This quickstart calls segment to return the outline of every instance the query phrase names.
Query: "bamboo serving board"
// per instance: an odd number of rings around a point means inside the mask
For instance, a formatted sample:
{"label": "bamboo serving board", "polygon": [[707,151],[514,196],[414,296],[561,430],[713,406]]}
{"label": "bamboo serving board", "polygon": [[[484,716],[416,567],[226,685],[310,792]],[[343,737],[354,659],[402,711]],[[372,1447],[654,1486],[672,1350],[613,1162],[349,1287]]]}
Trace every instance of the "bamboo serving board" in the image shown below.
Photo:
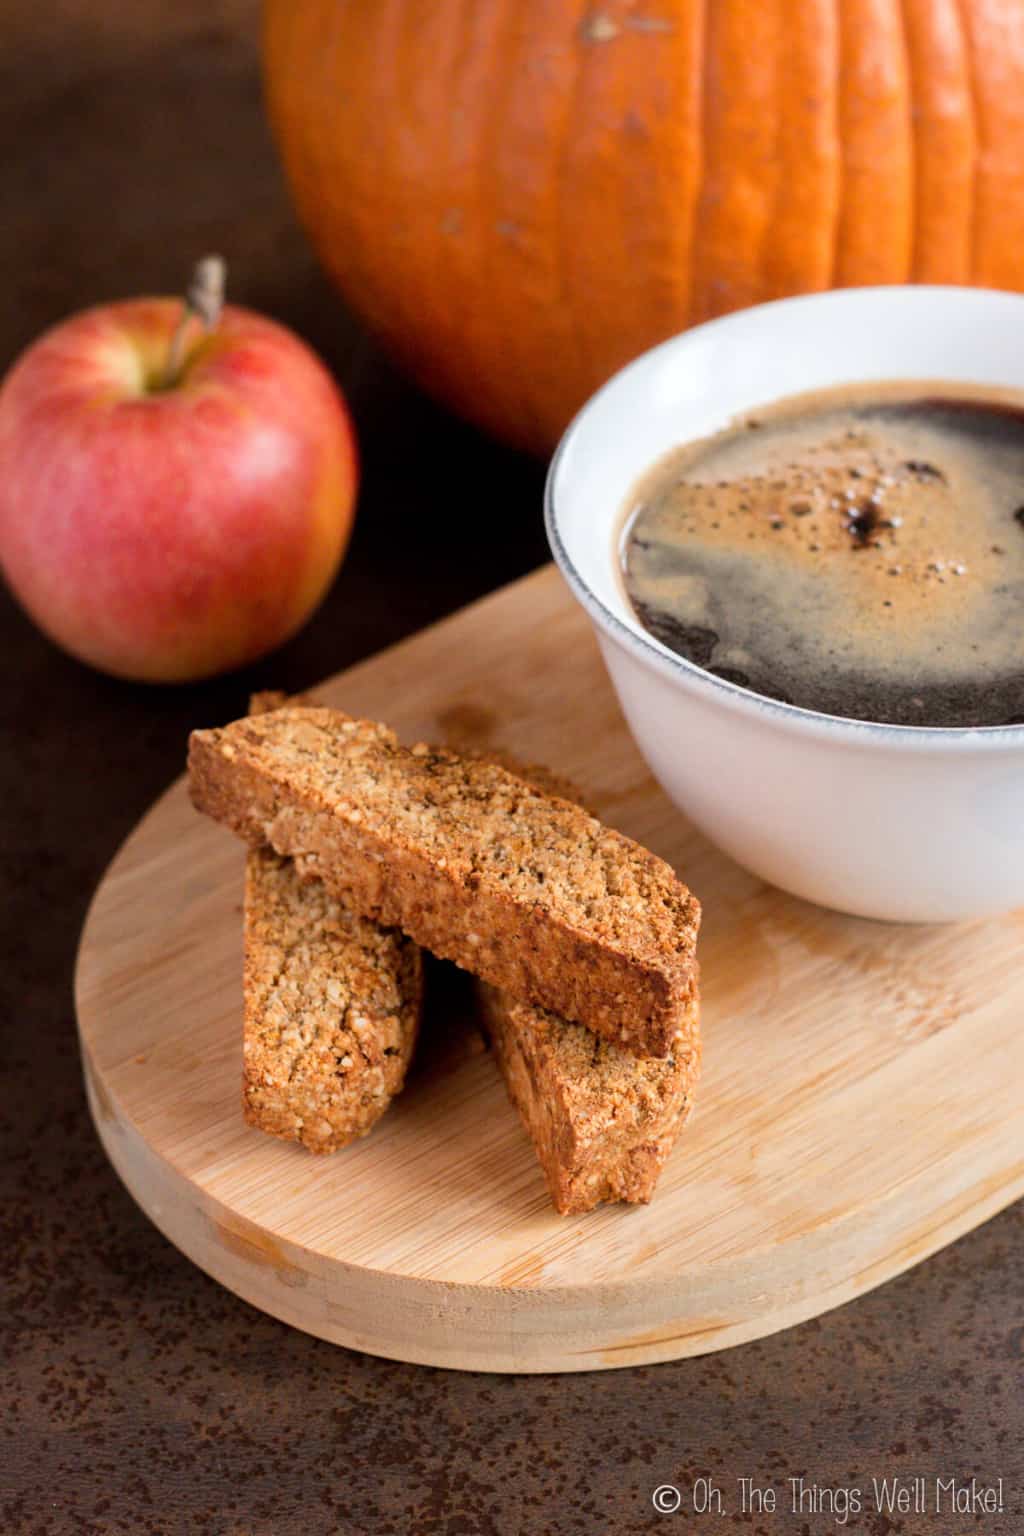
{"label": "bamboo serving board", "polygon": [[124,1183],[157,1226],[198,1265],[248,1301],[295,1326],[340,1344],[407,1361],[494,1371],[572,1371],[668,1360],[748,1341],[827,1310],[889,1279],[995,1213],[1024,1191],[1024,964],[1024,914],[960,928],[888,927],[823,911],[766,887],[708,844],[667,801],[647,773],[624,726],[586,621],[549,567],[333,680],[317,692],[350,712],[388,719],[405,738],[507,748],[574,778],[603,817],[671,861],[702,898],[705,1066],[697,1107],[649,1207],[607,1207],[582,1218],[559,1218],[550,1208],[535,1156],[472,1020],[470,988],[453,968],[436,967],[430,1017],[407,1089],[368,1138],[324,1159],[246,1128],[240,1115],[242,846],[191,809],[181,780],[158,801],[113,860],[90,909],[78,960],[77,1003],[88,1093],[99,1136]]}

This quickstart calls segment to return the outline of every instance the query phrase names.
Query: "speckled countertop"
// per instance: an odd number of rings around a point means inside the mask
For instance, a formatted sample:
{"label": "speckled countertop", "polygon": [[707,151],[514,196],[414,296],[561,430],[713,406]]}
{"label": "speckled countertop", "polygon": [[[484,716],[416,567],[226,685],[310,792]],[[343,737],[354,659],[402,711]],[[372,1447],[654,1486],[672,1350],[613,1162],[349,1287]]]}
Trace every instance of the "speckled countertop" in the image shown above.
{"label": "speckled countertop", "polygon": [[[845,1530],[927,1536],[1024,1533],[1024,1205],[1018,1205],[902,1279],[832,1315],[736,1351],[672,1365],[574,1377],[501,1378],[415,1368],[349,1353],[289,1330],[226,1293],[177,1253],[139,1213],[105,1162],[88,1120],[79,1072],[70,989],[75,944],[90,892],[125,832],[179,768],[187,728],[241,712],[252,677],[187,690],[149,691],[99,679],[54,652],[3,597],[0,601],[0,653],[5,663],[2,821],[0,1274],[0,1531],[15,1533],[216,1533],[221,1536],[318,1536],[323,1533],[501,1536],[742,1528],[767,1535]],[[293,324],[322,351],[351,391],[365,454],[365,486],[357,536],[337,588],[312,626],[259,673],[261,686],[304,686],[537,564],[545,555],[538,513],[542,471],[450,421],[397,380],[352,326],[317,272],[289,212],[259,113],[256,0],[61,0],[8,8],[0,64],[2,247],[7,296],[0,310],[0,367],[47,322],[87,302],[134,291],[174,290],[199,250],[220,247],[232,261],[234,295]],[[926,1514],[852,1514],[845,1527],[826,1511],[791,1512],[789,1477],[834,1490],[917,1474],[929,1478]],[[934,1477],[1003,1479],[1004,1512],[983,1518],[935,1514]],[[743,1515],[737,1478],[776,1487],[777,1511]],[[724,1518],[687,1512],[707,1477],[722,1491]],[[677,1515],[657,1515],[650,1499],[659,1483],[679,1486],[685,1505]],[[494,476],[486,543],[476,537],[479,486]],[[395,598],[384,608],[375,596],[386,580]]]}

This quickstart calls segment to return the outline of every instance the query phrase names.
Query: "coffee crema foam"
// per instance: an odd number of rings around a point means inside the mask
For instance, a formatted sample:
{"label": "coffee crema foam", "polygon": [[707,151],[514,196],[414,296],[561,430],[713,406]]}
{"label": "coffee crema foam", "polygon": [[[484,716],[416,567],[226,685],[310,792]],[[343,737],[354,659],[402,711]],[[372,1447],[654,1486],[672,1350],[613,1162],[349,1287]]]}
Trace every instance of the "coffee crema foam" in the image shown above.
{"label": "coffee crema foam", "polygon": [[1021,723],[1024,708],[1024,394],[931,383],[861,385],[791,398],[666,457],[640,482],[629,499],[622,549],[626,592],[643,626],[664,644],[708,671],[770,697],[829,714],[888,723],[962,727]]}

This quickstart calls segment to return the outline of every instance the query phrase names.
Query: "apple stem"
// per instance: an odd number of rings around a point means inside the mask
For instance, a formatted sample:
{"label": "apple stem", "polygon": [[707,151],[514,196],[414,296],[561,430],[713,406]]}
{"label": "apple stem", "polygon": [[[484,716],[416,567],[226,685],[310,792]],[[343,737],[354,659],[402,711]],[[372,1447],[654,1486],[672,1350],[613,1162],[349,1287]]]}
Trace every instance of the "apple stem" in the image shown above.
{"label": "apple stem", "polygon": [[185,341],[191,320],[196,316],[207,331],[213,330],[218,323],[223,306],[226,280],[226,263],[220,255],[207,255],[197,262],[185,298],[181,315],[171,340],[162,382],[162,388],[172,388],[180,378],[185,356]]}

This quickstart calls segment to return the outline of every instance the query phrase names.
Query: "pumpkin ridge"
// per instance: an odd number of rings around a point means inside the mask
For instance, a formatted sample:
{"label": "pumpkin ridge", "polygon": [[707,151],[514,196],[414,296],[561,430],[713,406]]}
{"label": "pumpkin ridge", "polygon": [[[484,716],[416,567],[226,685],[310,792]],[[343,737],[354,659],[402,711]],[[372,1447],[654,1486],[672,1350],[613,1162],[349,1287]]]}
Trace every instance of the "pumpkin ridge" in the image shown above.
{"label": "pumpkin ridge", "polygon": [[970,187],[969,218],[967,233],[967,282],[973,282],[976,266],[978,191],[981,127],[980,123],[979,88],[973,45],[965,9],[966,0],[953,0],[963,41],[973,132]]}
{"label": "pumpkin ridge", "polygon": [[[469,372],[475,367],[465,345],[466,324],[459,305],[450,301],[446,272],[452,239],[456,239],[446,190],[450,182],[451,127],[457,109],[458,91],[457,71],[463,26],[445,25],[441,7],[430,7],[419,19],[414,47],[401,28],[392,51],[396,58],[392,99],[402,102],[406,142],[396,159],[402,168],[407,204],[415,214],[402,267],[415,276],[410,283],[417,311],[416,321],[429,341],[429,357],[444,357],[450,370],[454,363]],[[425,358],[417,364],[417,377],[422,378],[431,371]],[[431,69],[420,68],[423,54],[430,58]]]}
{"label": "pumpkin ridge", "polygon": [[525,294],[515,265],[517,232],[513,221],[506,218],[500,201],[505,185],[496,165],[494,148],[505,136],[515,72],[513,47],[517,18],[516,0],[492,0],[493,17],[490,28],[489,53],[499,66],[492,73],[496,83],[489,90],[475,170],[473,203],[483,235],[479,272],[481,293],[486,296],[487,318],[492,331],[491,358],[502,373],[502,392],[507,393],[520,420],[518,429],[531,442],[544,435],[533,401],[533,378],[520,348],[528,333],[525,315],[521,313]]}
{"label": "pumpkin ridge", "polygon": [[971,236],[975,151],[974,101],[965,37],[956,0],[903,0],[903,17],[910,77],[915,170],[912,271],[914,281],[963,283],[969,280],[971,265]]}
{"label": "pumpkin ridge", "polygon": [[[390,167],[395,141],[395,118],[385,110],[393,74],[393,45],[402,0],[375,0],[375,29],[367,28],[371,40],[367,61],[367,88],[364,93],[364,131],[369,136],[362,146],[367,163]],[[378,293],[379,274],[401,270],[401,223],[408,215],[407,201],[401,200],[382,230],[376,262],[371,270],[379,328],[392,347],[398,337],[407,368],[416,370],[416,330],[410,333],[410,319],[415,319],[416,302],[410,294],[420,286],[418,273],[413,273],[413,285],[401,287],[386,307]],[[369,252],[367,233],[371,226],[364,226],[354,249]],[[353,202],[353,211],[359,219],[368,205],[362,198]]]}
{"label": "pumpkin ridge", "polygon": [[697,7],[696,52],[699,56],[700,66],[697,76],[697,95],[694,126],[696,174],[690,213],[687,245],[686,304],[682,319],[686,325],[693,324],[697,311],[696,255],[701,206],[708,170],[706,129],[707,89],[710,39],[709,8],[714,0],[696,0]]}
{"label": "pumpkin ridge", "polygon": [[[776,251],[776,239],[783,222],[785,191],[781,159],[781,126],[788,89],[791,54],[785,47],[786,29],[785,0],[772,0],[773,25],[771,29],[772,48],[761,55],[762,69],[766,58],[771,58],[771,84],[766,113],[770,127],[770,146],[766,143],[766,160],[763,184],[767,188],[763,218],[754,243],[751,279],[756,303],[772,297],[769,277]],[[763,0],[762,13],[767,14],[769,10],[768,0]]]}
{"label": "pumpkin ridge", "polygon": [[784,34],[782,90],[778,113],[778,157],[781,169],[764,268],[765,298],[827,288],[833,270],[839,202],[840,152],[838,130],[838,24],[833,0],[784,0],[782,15]]}
{"label": "pumpkin ridge", "polygon": [[[394,188],[389,200],[391,215],[386,237],[386,257],[380,270],[393,272],[399,280],[403,273],[412,273],[412,282],[404,285],[398,281],[389,284],[389,297],[380,303],[383,319],[394,347],[416,377],[421,377],[424,367],[423,338],[435,334],[435,305],[429,285],[424,283],[420,252],[423,244],[419,229],[421,187],[412,188],[407,171],[407,149],[401,139],[413,140],[401,115],[388,110],[389,103],[401,98],[400,62],[402,53],[405,0],[374,0],[377,13],[376,49],[371,54],[370,120],[378,142],[377,170]],[[373,231],[364,233],[364,247],[369,254],[373,246]],[[374,270],[375,287],[380,279]]]}
{"label": "pumpkin ridge", "polygon": [[[763,218],[755,239],[752,267],[752,286],[757,298],[753,302],[760,302],[770,297],[768,274],[772,260],[776,230],[781,218],[784,191],[780,157],[781,145],[780,126],[786,94],[783,64],[785,49],[782,41],[785,35],[784,0],[774,0],[774,25],[772,29],[771,76],[768,116],[770,126],[763,183],[767,188]],[[764,0],[764,12],[768,11],[768,2]]]}
{"label": "pumpkin ridge", "polygon": [[[574,290],[568,253],[572,241],[581,237],[567,164],[579,92],[578,30],[584,22],[588,0],[575,0],[571,12],[555,9],[559,31],[542,34],[542,45],[551,69],[560,64],[554,86],[551,73],[543,73],[538,95],[550,92],[549,130],[537,140],[537,96],[529,96],[528,70],[523,68],[516,92],[509,92],[502,122],[510,131],[496,136],[501,155],[507,140],[521,170],[523,145],[518,126],[525,123],[539,152],[527,158],[536,178],[528,181],[521,218],[512,220],[526,226],[507,235],[521,237],[515,253],[521,277],[535,285],[535,294],[524,309],[520,303],[509,307],[518,314],[511,334],[523,357],[521,379],[532,405],[533,430],[524,432],[517,401],[505,401],[505,435],[521,445],[544,452],[598,382],[584,358],[583,341],[577,311],[582,296]],[[524,25],[522,50],[527,65],[539,55],[528,46],[538,41],[537,33]],[[505,187],[521,199],[524,195],[511,174],[505,176]],[[538,351],[536,336],[544,335],[543,349]],[[512,7],[517,18],[529,8]],[[519,299],[513,284],[512,300]],[[493,380],[487,392],[495,393]]]}
{"label": "pumpkin ridge", "polygon": [[976,83],[978,142],[972,277],[978,283],[999,287],[1018,287],[1024,280],[1024,107],[1024,24],[1019,5],[1008,7],[1004,0],[975,0],[964,10]]}
{"label": "pumpkin ridge", "polygon": [[[439,178],[439,290],[453,319],[455,345],[434,357],[434,379],[441,382],[445,393],[456,399],[487,401],[493,394],[503,395],[504,386],[495,386],[493,357],[488,365],[486,336],[488,302],[480,271],[484,245],[476,196],[482,168],[466,128],[472,101],[480,96],[479,40],[474,32],[482,8],[471,7],[469,17],[460,14],[453,29],[457,39],[452,51],[451,77],[443,135],[443,166]],[[508,401],[502,398],[501,407],[507,409]]]}
{"label": "pumpkin ridge", "polygon": [[567,243],[570,220],[567,186],[568,147],[572,132],[579,81],[579,62],[575,40],[586,13],[587,0],[583,0],[583,6],[573,11],[569,21],[573,41],[566,49],[572,86],[564,93],[556,142],[546,161],[547,169],[544,186],[550,210],[550,226],[554,236],[550,243],[549,271],[555,290],[555,305],[559,314],[559,342],[564,347],[567,364],[552,411],[550,402],[545,421],[545,440],[553,444],[564,425],[575,413],[593,387],[586,366],[570,288]]}
{"label": "pumpkin ridge", "polygon": [[[587,300],[581,318],[587,358],[587,378],[580,399],[639,351],[665,337],[678,323],[676,310],[663,304],[664,274],[672,259],[665,252],[676,222],[667,212],[663,169],[673,141],[661,142],[661,119],[669,105],[663,95],[665,62],[677,46],[678,23],[686,24],[684,14],[662,26],[640,25],[632,0],[606,0],[599,12],[590,11],[576,35],[580,58],[580,83],[568,169],[579,227],[584,236],[573,241],[568,253],[574,287]],[[608,251],[615,251],[620,259],[609,263]]]}
{"label": "pumpkin ridge", "polygon": [[833,0],[832,13],[835,30],[835,40],[831,86],[831,99],[835,127],[836,161],[834,202],[830,227],[827,289],[837,287],[840,253],[841,218],[845,197],[845,162],[842,140],[842,103],[843,81],[842,56],[843,52],[841,7],[844,0]]}
{"label": "pumpkin ridge", "polygon": [[[485,267],[490,243],[480,196],[486,185],[481,144],[492,100],[487,88],[500,54],[497,41],[502,12],[494,7],[472,6],[449,25],[448,71],[438,68],[439,55],[429,27],[444,21],[443,7],[430,8],[429,20],[405,29],[403,40],[410,75],[428,75],[438,82],[434,94],[436,122],[424,114],[415,154],[423,161],[417,181],[431,189],[422,213],[419,253],[411,251],[416,279],[405,272],[405,285],[426,296],[431,329],[422,318],[415,323],[428,344],[411,369],[418,382],[490,427],[516,413],[516,435],[523,438],[521,395],[507,365],[503,320],[489,291]],[[392,209],[403,205],[400,186],[392,200]],[[408,157],[399,157],[399,167],[408,172]],[[404,276],[396,272],[392,287],[401,286]],[[410,8],[401,0],[407,21]]]}
{"label": "pumpkin ridge", "polygon": [[[624,13],[619,40],[604,53],[615,55],[619,78],[617,82],[621,137],[628,151],[621,159],[620,192],[626,256],[630,277],[629,346],[624,345],[625,318],[615,317],[617,362],[681,329],[689,313],[691,259],[700,176],[696,135],[700,131],[703,46],[703,0],[676,0],[672,20],[635,16],[627,0],[616,0]],[[634,158],[649,174],[633,174]]]}
{"label": "pumpkin ridge", "polygon": [[706,176],[701,199],[697,240],[694,253],[696,318],[703,319],[758,300],[762,295],[761,254],[769,230],[779,169],[774,162],[775,134],[773,124],[778,97],[777,27],[772,27],[779,0],[766,0],[752,8],[746,0],[717,0],[707,9],[709,17],[706,79],[705,148]]}
{"label": "pumpkin ridge", "polygon": [[840,205],[835,281],[844,286],[906,281],[909,275],[911,246],[910,202],[913,172],[910,142],[909,86],[900,14],[896,0],[842,0],[840,7],[840,135],[843,152],[843,190]]}
{"label": "pumpkin ridge", "polygon": [[697,248],[697,223],[700,217],[700,198],[708,169],[708,146],[705,139],[705,100],[708,85],[708,10],[711,0],[694,0],[696,5],[694,53],[701,67],[695,71],[694,132],[694,184],[689,205],[688,231],[686,237],[686,306],[679,320],[688,327],[692,322],[695,307],[694,253]]}
{"label": "pumpkin ridge", "polygon": [[589,304],[589,297],[577,293],[574,278],[573,246],[583,231],[573,226],[576,222],[578,186],[572,174],[572,151],[576,127],[580,112],[580,100],[583,82],[582,30],[589,14],[589,8],[585,2],[582,8],[573,11],[574,29],[570,54],[572,65],[564,132],[557,145],[556,165],[557,197],[556,248],[562,291],[565,295],[571,317],[570,331],[579,375],[580,403],[594,386],[590,381],[596,376],[585,327],[580,318],[579,306]]}
{"label": "pumpkin ridge", "polygon": [[[627,239],[620,188],[625,172],[625,152],[619,127],[621,83],[615,65],[626,42],[621,19],[617,21],[615,0],[609,0],[599,11],[587,10],[574,31],[574,47],[579,61],[566,169],[577,217],[577,235],[565,248],[572,289],[578,296],[579,331],[587,375],[581,400],[624,359],[607,356],[607,311],[628,314],[631,303]],[[603,290],[595,303],[597,276],[604,264],[603,248],[615,251],[618,258],[603,268]]]}
{"label": "pumpkin ridge", "polygon": [[897,49],[900,65],[906,162],[905,204],[904,208],[905,244],[901,274],[898,281],[905,283],[912,281],[915,237],[915,220],[919,171],[917,141],[914,124],[914,104],[909,37],[907,32],[905,0],[895,0],[895,22]]}

